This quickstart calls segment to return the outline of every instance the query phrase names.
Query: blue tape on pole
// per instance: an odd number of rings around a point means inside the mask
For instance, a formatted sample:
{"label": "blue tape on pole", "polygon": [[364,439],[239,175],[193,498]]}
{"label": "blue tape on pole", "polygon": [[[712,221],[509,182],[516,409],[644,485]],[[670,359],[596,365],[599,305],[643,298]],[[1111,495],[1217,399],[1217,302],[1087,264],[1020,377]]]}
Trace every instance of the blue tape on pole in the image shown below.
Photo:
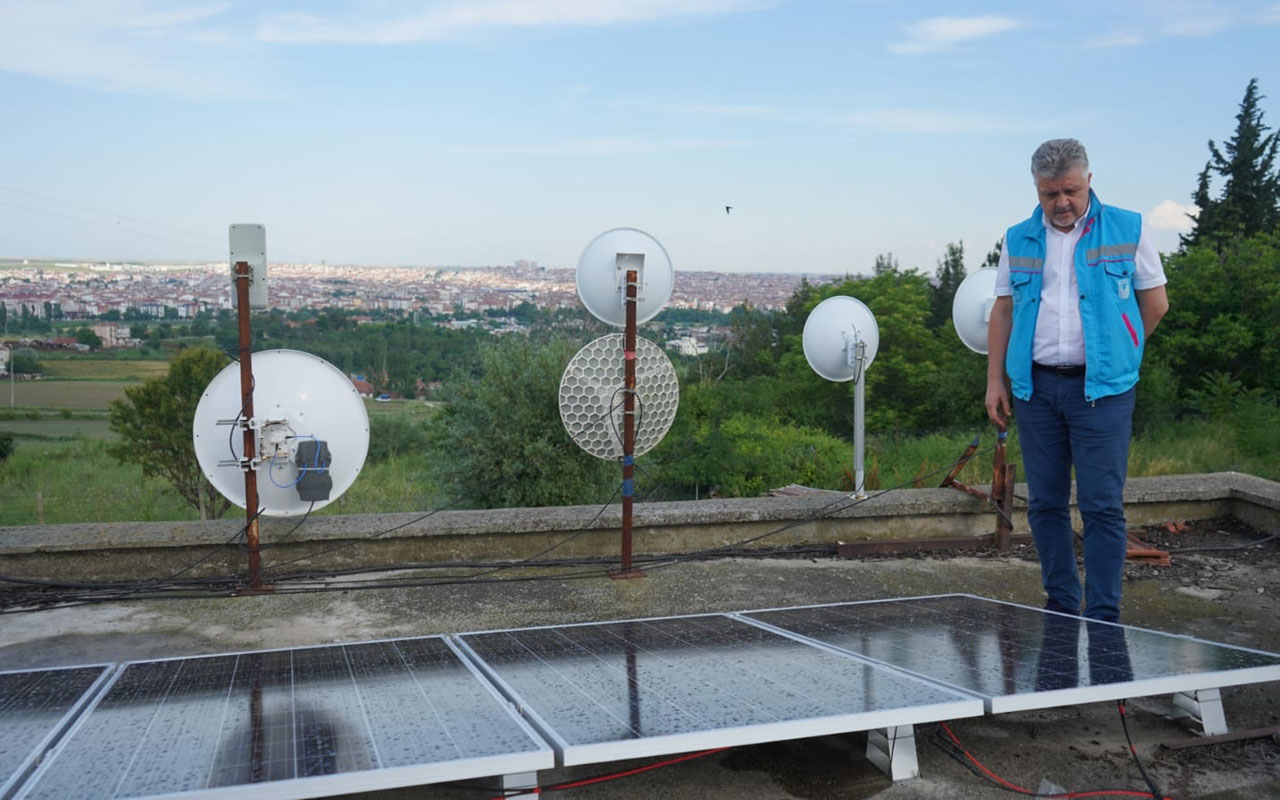
{"label": "blue tape on pole", "polygon": [[633,496],[634,492],[634,479],[626,479],[622,481],[622,495],[625,497]]}
{"label": "blue tape on pole", "polygon": [[624,455],[622,459],[622,464],[625,466],[630,466],[634,465],[634,455]]}

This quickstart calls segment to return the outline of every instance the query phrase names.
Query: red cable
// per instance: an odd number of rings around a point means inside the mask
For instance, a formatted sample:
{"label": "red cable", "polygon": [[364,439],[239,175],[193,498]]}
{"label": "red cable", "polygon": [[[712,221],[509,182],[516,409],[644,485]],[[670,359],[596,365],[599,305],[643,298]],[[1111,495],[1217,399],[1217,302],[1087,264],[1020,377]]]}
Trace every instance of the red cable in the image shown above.
{"label": "red cable", "polygon": [[[1041,795],[1007,781],[990,770],[968,751],[945,723],[940,723],[941,728],[972,764],[997,783],[1016,792],[1039,798],[1060,798],[1064,800],[1103,796],[1122,796],[1152,798],[1156,797],[1151,792],[1131,790],[1095,790],[1063,793],[1047,795]],[[1175,800],[1166,796],[1160,800]]]}
{"label": "red cable", "polygon": [[[539,795],[545,792],[564,790],[605,782],[634,775],[686,761],[703,757],[730,749],[726,747],[721,747],[687,754],[659,762],[615,773],[544,787],[535,787],[518,793],[525,794]],[[491,800],[505,800],[509,797],[518,795],[499,795]]]}

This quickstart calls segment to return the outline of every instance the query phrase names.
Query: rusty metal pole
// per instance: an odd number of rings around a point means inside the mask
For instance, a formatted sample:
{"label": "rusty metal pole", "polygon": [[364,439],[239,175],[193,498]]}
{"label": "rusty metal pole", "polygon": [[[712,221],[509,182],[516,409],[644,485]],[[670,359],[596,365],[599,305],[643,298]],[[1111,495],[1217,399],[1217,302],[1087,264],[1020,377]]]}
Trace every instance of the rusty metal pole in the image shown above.
{"label": "rusty metal pole", "polygon": [[636,377],[637,296],[638,271],[630,268],[626,273],[625,296],[623,423],[622,492],[622,536],[620,569],[610,574],[617,578],[628,578],[641,577],[644,573],[632,567],[632,532],[634,489],[635,411]]}
{"label": "rusty metal pole", "polygon": [[1007,430],[999,430],[997,436],[997,442],[995,448],[991,498],[1001,513],[997,514],[995,537],[996,550],[1004,551],[1010,549],[1012,529],[1011,518],[1013,486],[1006,458],[1006,448]]}
{"label": "rusty metal pole", "polygon": [[239,261],[234,265],[239,335],[239,357],[242,406],[240,416],[245,422],[243,433],[243,449],[245,485],[246,536],[249,565],[249,590],[262,590],[260,551],[259,547],[258,496],[256,470],[251,466],[256,453],[253,431],[248,423],[254,417],[253,400],[253,377],[251,363],[251,328],[249,295],[250,267],[249,262]]}

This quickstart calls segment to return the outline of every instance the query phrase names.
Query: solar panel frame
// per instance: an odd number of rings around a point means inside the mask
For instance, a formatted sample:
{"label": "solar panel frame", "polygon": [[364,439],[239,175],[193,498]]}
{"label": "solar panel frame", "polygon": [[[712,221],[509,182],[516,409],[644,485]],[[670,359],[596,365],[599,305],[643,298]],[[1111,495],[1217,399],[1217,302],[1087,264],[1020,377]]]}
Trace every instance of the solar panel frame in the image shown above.
{"label": "solar panel frame", "polygon": [[112,796],[130,800],[242,800],[248,790],[256,800],[299,800],[344,794],[533,772],[554,767],[554,752],[536,730],[517,714],[510,704],[446,635],[432,635],[259,650],[126,662],[120,665],[43,762],[17,791],[13,800],[24,800],[36,789],[42,776],[56,764],[57,759],[131,666],[229,657],[252,656],[431,640],[439,640],[504,714],[535,747],[521,753],[493,755],[431,763],[226,785],[174,792]]}
{"label": "solar panel frame", "polygon": [[[1096,621],[1015,603],[964,593],[947,593],[906,598],[894,598],[759,609],[737,612],[734,616],[775,631],[788,633],[868,660],[878,664],[982,699],[989,715],[1164,694],[1181,693],[1280,680],[1280,654],[1123,624]],[[1008,607],[1090,626],[1097,625],[1147,636],[1269,657],[1277,660],[1276,664],[1232,669],[1185,673],[1036,691],[998,694],[967,686],[898,664],[890,660],[858,651],[757,618],[751,615],[813,609],[879,605],[962,598]]]}
{"label": "solar panel frame", "polygon": [[67,708],[31,748],[28,756],[16,764],[7,775],[0,775],[0,798],[7,800],[22,786],[34,770],[39,760],[55,745],[71,726],[81,712],[105,687],[116,669],[116,664],[104,663],[40,669],[24,669],[0,671],[0,676],[23,674],[55,673],[76,670],[99,669],[100,673]]}
{"label": "solar panel frame", "polygon": [[885,676],[896,676],[924,689],[931,689],[950,696],[948,701],[871,711],[651,736],[634,739],[582,744],[573,744],[466,640],[470,637],[677,620],[718,619],[742,623],[730,614],[708,613],[517,628],[466,632],[453,635],[460,647],[552,746],[559,766],[572,766],[720,748],[927,723],[983,715],[983,706],[980,698],[895,670],[885,670],[877,664],[842,651],[775,631],[766,631],[806,649],[797,652],[820,652]]}

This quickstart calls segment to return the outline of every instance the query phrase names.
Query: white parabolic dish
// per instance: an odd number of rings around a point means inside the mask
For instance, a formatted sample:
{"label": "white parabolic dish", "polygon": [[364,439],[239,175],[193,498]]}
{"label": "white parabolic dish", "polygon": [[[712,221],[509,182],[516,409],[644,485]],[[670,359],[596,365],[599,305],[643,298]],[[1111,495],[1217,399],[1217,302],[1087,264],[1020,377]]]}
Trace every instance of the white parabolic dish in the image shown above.
{"label": "white parabolic dish", "polygon": [[667,251],[655,238],[635,228],[615,228],[598,235],[586,247],[579,260],[576,276],[577,291],[585,307],[599,320],[618,327],[626,325],[624,304],[625,276],[618,268],[618,254],[640,254],[645,256],[640,278],[636,312],[637,324],[645,322],[657,315],[669,300],[674,283],[674,269]]}
{"label": "white parabolic dish", "polygon": [[952,318],[955,329],[962,342],[970,349],[983,354],[988,352],[987,332],[990,315],[994,302],[994,293],[997,269],[993,267],[984,267],[966,277],[957,290],[953,298]]}
{"label": "white parabolic dish", "polygon": [[[369,424],[364,404],[350,379],[327,361],[305,352],[280,349],[252,354],[255,421],[284,421],[298,441],[313,437],[327,443],[331,460],[329,473],[333,483],[327,501],[302,501],[293,485],[299,473],[293,463],[283,458],[261,464],[256,472],[260,505],[265,516],[295,516],[322,507],[335,500],[353,484],[366,458],[369,440]],[[242,458],[244,433],[235,425],[219,425],[217,421],[236,419],[241,408],[240,365],[232,362],[209,383],[197,407],[193,424],[193,439],[199,466],[212,485],[240,508],[245,508],[244,474],[237,465],[219,466],[219,462]]]}
{"label": "white parabolic dish", "polygon": [[803,333],[803,348],[806,359],[813,370],[820,376],[830,381],[845,382],[860,377],[859,366],[847,350],[859,340],[865,344],[864,362],[861,369],[869,367],[878,351],[879,336],[878,327],[874,315],[865,304],[853,297],[838,295],[825,299],[815,307],[806,320]]}

